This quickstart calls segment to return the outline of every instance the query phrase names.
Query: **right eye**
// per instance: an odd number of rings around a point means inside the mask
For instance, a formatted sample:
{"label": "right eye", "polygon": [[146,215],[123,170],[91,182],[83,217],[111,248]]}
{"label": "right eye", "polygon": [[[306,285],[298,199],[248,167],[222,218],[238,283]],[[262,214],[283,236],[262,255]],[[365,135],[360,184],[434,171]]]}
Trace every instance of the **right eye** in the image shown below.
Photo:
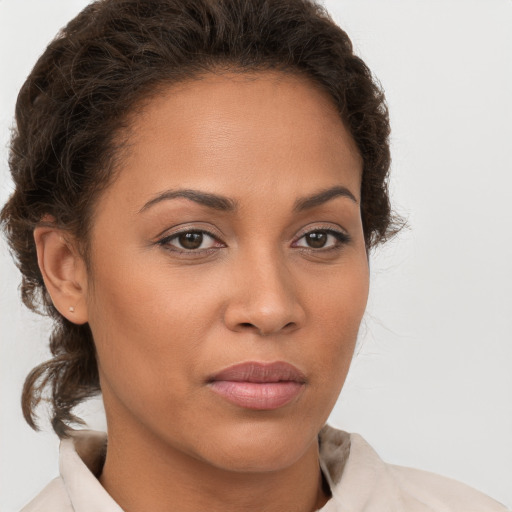
{"label": "right eye", "polygon": [[202,253],[217,248],[224,247],[213,234],[203,230],[192,230],[188,230],[179,232],[165,237],[158,241],[158,244],[163,246],[172,251],[175,251],[179,253]]}

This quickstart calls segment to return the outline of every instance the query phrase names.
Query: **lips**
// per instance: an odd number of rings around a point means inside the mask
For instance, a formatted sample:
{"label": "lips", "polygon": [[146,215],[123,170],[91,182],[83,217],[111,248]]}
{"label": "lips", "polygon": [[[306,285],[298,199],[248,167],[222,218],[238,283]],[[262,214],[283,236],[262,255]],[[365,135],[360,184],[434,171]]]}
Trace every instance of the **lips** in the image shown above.
{"label": "lips", "polygon": [[248,362],[226,368],[208,379],[208,385],[211,390],[233,404],[243,408],[258,410],[273,410],[284,406],[289,403],[301,393],[306,382],[304,374],[293,365],[283,362],[266,363]]}

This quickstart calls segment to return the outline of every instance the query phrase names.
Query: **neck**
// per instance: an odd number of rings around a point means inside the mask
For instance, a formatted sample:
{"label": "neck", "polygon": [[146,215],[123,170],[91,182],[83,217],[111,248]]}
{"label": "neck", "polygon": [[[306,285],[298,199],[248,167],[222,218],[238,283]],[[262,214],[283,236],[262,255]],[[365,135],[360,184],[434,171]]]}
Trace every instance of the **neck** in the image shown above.
{"label": "neck", "polygon": [[142,431],[123,428],[117,429],[109,425],[109,440],[106,461],[99,481],[125,512],[138,512],[144,510],[155,512],[195,512],[207,510],[214,512],[226,512],[243,510],[247,512],[281,512],[286,509],[300,512],[311,512],[322,507],[328,499],[322,480],[318,459],[318,443],[314,441],[301,458],[290,466],[280,470],[265,472],[238,472],[215,467],[166,444],[155,436]]}

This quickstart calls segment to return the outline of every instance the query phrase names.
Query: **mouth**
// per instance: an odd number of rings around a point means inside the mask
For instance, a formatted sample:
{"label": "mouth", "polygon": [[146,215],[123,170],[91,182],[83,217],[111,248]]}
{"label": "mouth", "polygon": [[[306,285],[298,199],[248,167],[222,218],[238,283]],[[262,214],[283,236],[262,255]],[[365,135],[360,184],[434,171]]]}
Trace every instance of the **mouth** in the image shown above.
{"label": "mouth", "polygon": [[211,390],[233,404],[243,408],[257,410],[273,410],[284,406],[294,400],[302,391],[306,383],[306,379],[303,373],[291,364],[283,362],[264,363],[256,362],[246,362],[226,368],[208,379],[208,385]]}

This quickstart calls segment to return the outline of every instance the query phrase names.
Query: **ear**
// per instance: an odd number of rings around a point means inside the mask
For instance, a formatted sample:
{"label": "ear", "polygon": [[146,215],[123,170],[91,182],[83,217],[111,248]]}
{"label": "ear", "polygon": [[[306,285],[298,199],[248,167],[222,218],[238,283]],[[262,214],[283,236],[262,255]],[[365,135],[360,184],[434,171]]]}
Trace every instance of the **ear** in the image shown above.
{"label": "ear", "polygon": [[45,284],[55,307],[65,318],[76,324],[83,324],[88,321],[87,302],[87,277],[86,266],[74,242],[70,238],[69,233],[52,225],[50,222],[36,227],[34,231],[34,237],[37,250],[38,262]]}

